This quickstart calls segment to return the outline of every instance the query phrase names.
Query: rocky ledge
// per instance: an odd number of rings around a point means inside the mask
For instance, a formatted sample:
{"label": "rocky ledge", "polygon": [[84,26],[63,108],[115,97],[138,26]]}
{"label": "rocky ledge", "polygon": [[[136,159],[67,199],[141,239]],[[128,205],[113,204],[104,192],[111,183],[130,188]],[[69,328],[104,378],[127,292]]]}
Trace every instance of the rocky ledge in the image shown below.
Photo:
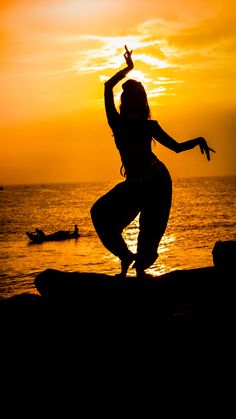
{"label": "rocky ledge", "polygon": [[35,279],[35,285],[40,295],[24,294],[18,295],[0,302],[0,309],[3,315],[2,319],[9,319],[10,315],[14,313],[14,321],[22,317],[29,318],[33,317],[43,321],[54,316],[72,320],[77,323],[89,319],[94,322],[104,322],[108,321],[133,319],[136,323],[140,321],[180,321],[186,319],[218,321],[234,311],[233,296],[233,277],[235,273],[236,241],[218,241],[212,250],[213,258],[213,266],[186,270],[178,270],[152,278],[140,279],[133,277],[122,278],[103,274],[76,272],[66,272],[50,269],[41,272]]}

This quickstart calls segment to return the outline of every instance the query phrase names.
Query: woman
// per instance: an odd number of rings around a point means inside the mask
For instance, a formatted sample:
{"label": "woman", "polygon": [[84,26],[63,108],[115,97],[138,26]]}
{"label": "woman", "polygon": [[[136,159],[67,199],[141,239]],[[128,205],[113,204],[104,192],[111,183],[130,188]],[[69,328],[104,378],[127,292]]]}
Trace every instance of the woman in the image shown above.
{"label": "woman", "polygon": [[[108,123],[113,133],[116,146],[119,151],[126,180],[117,185],[94,204],[91,210],[92,221],[99,237],[106,248],[121,260],[121,275],[125,277],[131,263],[135,261],[134,266],[138,277],[146,276],[145,270],[153,264],[158,256],[158,247],[166,228],[171,207],[172,183],[170,175],[166,167],[154,154],[151,147],[153,139],[177,153],[200,146],[201,152],[206,154],[208,160],[210,160],[210,151],[215,151],[208,147],[206,140],[201,137],[179,143],[169,136],[160,126],[157,121],[150,119],[150,111],[145,90],[141,83],[131,79],[122,84],[123,91],[121,95],[120,113],[115,107],[113,93],[113,87],[133,69],[132,52],[125,46],[124,56],[127,66],[118,72],[105,83],[105,106]],[[122,236],[122,232],[135,218],[139,213],[139,230],[136,255],[129,250]]]}

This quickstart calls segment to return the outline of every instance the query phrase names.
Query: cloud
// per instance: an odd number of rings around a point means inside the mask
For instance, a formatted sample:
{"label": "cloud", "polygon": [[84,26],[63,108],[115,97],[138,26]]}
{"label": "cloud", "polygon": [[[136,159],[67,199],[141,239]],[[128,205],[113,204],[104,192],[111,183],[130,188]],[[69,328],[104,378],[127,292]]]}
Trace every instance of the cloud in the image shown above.
{"label": "cloud", "polygon": [[99,43],[97,49],[90,49],[88,44],[87,50],[82,52],[75,64],[75,68],[79,71],[92,72],[101,71],[118,68],[123,63],[122,54],[123,45],[127,44],[129,48],[134,50],[133,55],[136,63],[140,62],[148,66],[150,70],[164,68],[173,68],[187,65],[187,59],[194,70],[194,64],[197,68],[204,66],[217,65],[217,58],[221,55],[232,54],[232,49],[235,45],[235,32],[232,18],[225,14],[221,16],[217,14],[206,19],[205,17],[200,19],[192,17],[183,22],[178,20],[168,20],[163,18],[153,19],[143,22],[137,26],[135,35],[113,36],[84,35],[67,38],[64,42],[81,42],[82,39],[92,43],[95,41]]}
{"label": "cloud", "polygon": [[[71,17],[72,5],[77,6],[74,10],[78,12],[77,2],[71,1],[67,9],[65,2],[44,2],[40,12],[37,29],[32,31],[32,20],[31,26],[19,27],[20,32],[16,32],[14,42],[8,43],[16,47],[11,55],[11,61],[15,66],[11,71],[6,67],[3,78],[22,77],[36,78],[41,76],[51,78],[68,77],[68,81],[73,76],[82,78],[91,74],[91,79],[103,82],[107,79],[118,69],[124,65],[124,44],[128,45],[129,49],[133,49],[135,68],[132,72],[132,77],[139,79],[152,95],[173,95],[182,83],[195,82],[197,74],[202,71],[211,71],[216,75],[217,70],[233,71],[236,60],[236,38],[234,24],[235,11],[222,6],[221,9],[214,7],[213,1],[207,1],[208,13],[204,13],[206,8],[203,1],[199,0],[199,10],[204,12],[194,13],[194,7],[185,9],[176,8],[172,14],[153,15],[152,19],[132,21],[125,29],[114,22],[114,31],[106,31],[110,34],[105,36],[103,31],[97,33],[95,28],[87,33],[82,33],[80,25],[76,31],[74,26],[69,29],[69,19],[65,30],[58,24],[62,22],[63,14],[55,15],[58,19],[57,26],[40,26],[41,20],[43,16],[48,19],[53,17],[54,4],[62,11],[66,11]],[[34,12],[34,18],[41,2],[33,7],[31,2],[24,1]],[[10,2],[17,7],[20,2]],[[10,46],[6,60],[9,62],[9,56]],[[29,19],[30,12],[25,18]],[[25,41],[25,48],[21,48]]]}
{"label": "cloud", "polygon": [[[134,50],[135,60],[143,63],[153,68],[165,68],[171,66],[168,62],[153,55],[142,53],[138,53],[138,51],[142,52],[148,48],[159,47],[163,45],[163,41],[157,40],[146,40],[144,36],[139,35],[135,36],[127,35],[129,36],[122,36],[108,37],[89,35],[84,35],[79,39],[84,39],[92,41],[99,41],[100,44],[97,49],[88,49],[85,51],[81,51],[79,59],[75,62],[75,67],[78,71],[93,72],[113,68],[117,68],[124,63],[123,52],[124,54],[124,45],[127,44],[130,49]],[[158,48],[160,53],[161,48]]]}

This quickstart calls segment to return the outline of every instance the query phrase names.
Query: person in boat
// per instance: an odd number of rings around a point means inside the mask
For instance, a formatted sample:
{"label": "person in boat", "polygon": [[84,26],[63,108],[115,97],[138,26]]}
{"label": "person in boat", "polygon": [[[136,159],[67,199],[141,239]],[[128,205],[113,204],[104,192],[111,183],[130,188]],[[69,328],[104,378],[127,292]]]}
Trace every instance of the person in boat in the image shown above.
{"label": "person in boat", "polygon": [[74,237],[78,237],[79,235],[79,229],[77,224],[75,224],[74,228],[74,232],[73,233]]}
{"label": "person in boat", "polygon": [[44,239],[46,236],[46,234],[41,230],[37,228],[36,227],[36,231],[35,229],[37,235],[40,239]]}
{"label": "person in boat", "polygon": [[[176,153],[183,152],[199,146],[202,154],[206,154],[207,160],[210,160],[210,152],[214,151],[208,145],[204,137],[200,137],[179,143],[165,132],[156,120],[150,119],[150,110],[145,89],[141,83],[133,79],[129,79],[122,84],[121,102],[119,111],[115,108],[113,89],[134,67],[131,51],[125,46],[124,56],[127,66],[119,71],[105,83],[105,107],[108,123],[112,131],[116,146],[120,154],[124,176],[126,180],[118,184],[111,190],[95,202],[91,209],[91,217],[95,229],[104,246],[121,260],[121,275],[125,277],[129,267],[133,262],[132,267],[136,269],[137,277],[146,277],[146,270],[155,262],[158,256],[158,247],[166,229],[170,213],[172,196],[172,180],[168,170],[152,151],[152,141],[155,140]],[[137,255],[130,251],[122,235],[123,230],[139,215],[139,230],[137,246]]]}

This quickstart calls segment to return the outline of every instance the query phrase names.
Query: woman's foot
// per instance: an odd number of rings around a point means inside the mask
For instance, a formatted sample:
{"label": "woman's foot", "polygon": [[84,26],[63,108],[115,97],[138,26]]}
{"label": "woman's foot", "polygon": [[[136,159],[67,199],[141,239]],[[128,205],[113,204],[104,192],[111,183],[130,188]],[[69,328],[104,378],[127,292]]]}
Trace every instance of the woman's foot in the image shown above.
{"label": "woman's foot", "polygon": [[158,257],[158,253],[155,251],[151,252],[150,250],[149,253],[145,255],[142,254],[142,255],[137,254],[136,256],[136,260],[132,267],[133,268],[136,270],[136,274],[137,278],[142,279],[154,278],[152,277],[154,276],[145,272],[145,269],[147,269],[155,262]]}
{"label": "woman's foot", "polygon": [[125,259],[121,260],[121,274],[120,272],[119,276],[126,277],[126,275],[130,265],[132,264],[135,259],[136,255],[134,253],[130,252],[128,256]]}
{"label": "woman's foot", "polygon": [[142,270],[136,269],[136,275],[138,279],[146,279],[153,278],[153,276],[152,275],[145,272],[145,270]]}

